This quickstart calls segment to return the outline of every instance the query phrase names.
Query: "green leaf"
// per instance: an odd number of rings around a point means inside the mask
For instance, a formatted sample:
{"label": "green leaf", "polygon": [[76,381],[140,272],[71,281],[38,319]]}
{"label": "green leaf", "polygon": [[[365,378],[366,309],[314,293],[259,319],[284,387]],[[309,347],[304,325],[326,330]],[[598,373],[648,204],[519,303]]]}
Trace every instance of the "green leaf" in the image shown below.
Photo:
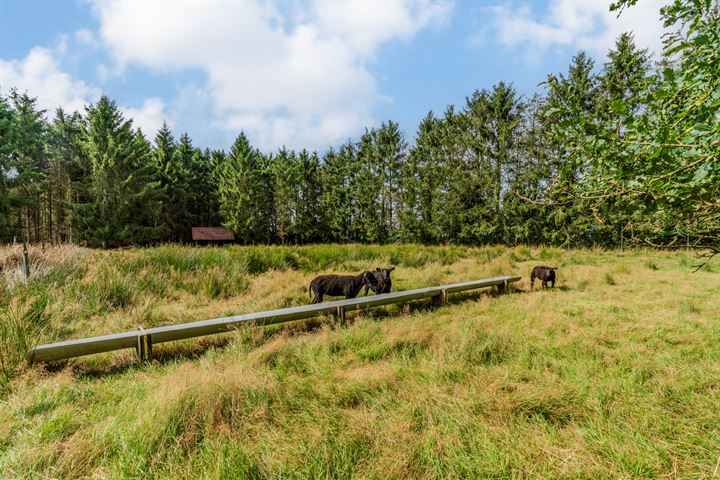
{"label": "green leaf", "polygon": [[626,110],[627,110],[627,106],[625,102],[621,100],[614,100],[611,104],[611,109],[614,113],[621,114],[625,114]]}
{"label": "green leaf", "polygon": [[692,180],[695,182],[698,182],[702,180],[707,177],[710,172],[710,163],[705,163],[700,166],[695,172],[695,174]]}

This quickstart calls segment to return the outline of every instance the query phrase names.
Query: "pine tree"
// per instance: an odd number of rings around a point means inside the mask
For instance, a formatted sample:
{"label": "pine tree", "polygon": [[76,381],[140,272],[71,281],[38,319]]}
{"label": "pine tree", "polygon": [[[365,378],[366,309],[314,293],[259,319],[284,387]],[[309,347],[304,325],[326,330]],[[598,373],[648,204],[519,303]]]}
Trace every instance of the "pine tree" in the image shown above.
{"label": "pine tree", "polygon": [[190,200],[193,226],[214,226],[220,223],[218,208],[217,189],[214,178],[215,164],[215,156],[207,149],[203,151],[196,148],[191,158],[190,173]]}
{"label": "pine tree", "polygon": [[145,244],[157,239],[161,232],[160,220],[161,188],[159,181],[155,178],[150,145],[141,132],[132,132],[132,121],[124,119],[115,102],[104,96],[96,104],[87,107],[87,128],[83,141],[83,149],[89,160],[91,168],[88,190],[88,202],[77,205],[76,224],[80,238],[90,245],[106,247],[133,244]]}
{"label": "pine tree", "polygon": [[191,227],[194,223],[195,217],[195,199],[196,195],[192,181],[192,170],[195,151],[190,137],[186,132],[181,135],[177,146],[174,150],[172,161],[167,172],[168,190],[167,190],[169,218],[172,238],[176,241],[185,242],[190,240]]}
{"label": "pine tree", "polygon": [[548,190],[552,177],[552,171],[546,138],[549,127],[544,116],[547,107],[543,97],[536,94],[524,107],[522,129],[518,133],[518,143],[514,157],[510,164],[510,173],[507,183],[508,190],[503,202],[503,215],[506,227],[504,244],[536,244],[550,243],[552,228],[547,219],[552,208],[543,204],[547,197]]}
{"label": "pine tree", "polygon": [[299,191],[299,174],[296,154],[283,146],[270,162],[274,185],[274,217],[276,222],[274,230],[281,244],[295,243],[296,239],[295,225],[296,221],[296,212],[298,200],[297,195]]}
{"label": "pine tree", "polygon": [[13,132],[10,137],[14,139],[11,154],[16,174],[12,182],[16,200],[20,204],[21,223],[24,228],[24,235],[32,242],[39,242],[43,240],[44,229],[41,208],[46,187],[48,163],[45,148],[47,125],[45,118],[45,110],[37,110],[37,98],[32,98],[26,93],[20,94],[16,90],[12,90],[10,96],[14,113]]}
{"label": "pine tree", "polygon": [[458,212],[457,216],[458,240],[463,243],[480,244],[493,243],[497,237],[499,229],[497,214],[499,207],[497,196],[497,170],[493,159],[490,141],[491,131],[492,98],[490,92],[482,90],[473,92],[472,97],[467,98],[465,109],[458,118],[459,136],[461,149],[460,166],[461,175],[455,177],[453,187],[454,198]]}
{"label": "pine tree", "polygon": [[598,77],[593,73],[594,61],[583,52],[579,52],[572,60],[567,76],[562,75],[549,75],[547,82],[550,88],[547,99],[547,108],[546,115],[552,127],[549,139],[555,178],[551,187],[550,198],[557,203],[549,220],[553,225],[552,243],[563,245],[590,245],[603,242],[602,238],[605,231],[599,232],[597,221],[593,214],[573,200],[573,192],[580,187],[583,175],[589,167],[587,163],[581,162],[571,154],[563,130],[577,125],[588,134],[598,111]]}
{"label": "pine tree", "polygon": [[19,234],[19,230],[17,224],[13,222],[12,215],[13,207],[15,203],[14,197],[10,188],[10,176],[14,170],[14,162],[12,157],[12,153],[14,140],[13,136],[15,131],[14,122],[14,114],[9,103],[6,98],[0,95],[0,242],[5,242],[10,241]]}
{"label": "pine tree", "polygon": [[272,233],[273,215],[273,203],[272,178],[268,170],[266,161],[260,152],[252,148],[245,134],[241,133],[236,139],[223,163],[218,168],[218,187],[220,207],[220,213],[224,221],[224,225],[235,232],[238,239],[247,244],[262,243],[270,243],[273,239]]}
{"label": "pine tree", "polygon": [[350,179],[354,166],[351,162],[354,158],[355,145],[348,141],[336,152],[332,149],[328,150],[323,157],[323,162],[321,172],[322,191],[321,212],[323,216],[323,224],[327,225],[327,234],[326,241],[339,242],[346,242],[351,241],[351,227],[353,219],[353,208],[350,190]]}
{"label": "pine tree", "polygon": [[298,184],[296,206],[296,228],[297,242],[306,243],[323,241],[325,234],[325,228],[323,224],[323,215],[321,210],[322,200],[322,189],[320,167],[320,163],[317,153],[309,154],[305,149],[298,154]]}
{"label": "pine tree", "polygon": [[153,156],[160,183],[162,190],[163,202],[161,212],[161,223],[163,227],[162,239],[167,241],[172,240],[175,232],[174,227],[174,208],[169,198],[174,193],[172,192],[175,167],[175,152],[177,145],[170,129],[165,121],[155,137],[155,147],[153,151]]}
{"label": "pine tree", "polygon": [[402,207],[402,176],[407,153],[407,144],[404,139],[398,123],[389,121],[382,123],[376,133],[375,139],[379,173],[381,177],[380,206],[381,211],[380,226],[378,241],[386,242],[395,237],[399,227],[399,218]]}
{"label": "pine tree", "polygon": [[77,200],[78,195],[77,186],[88,173],[83,155],[81,142],[83,130],[82,118],[79,113],[66,114],[63,109],[58,109],[49,130],[47,150],[49,159],[48,184],[47,188],[50,232],[49,233],[50,240],[59,242],[74,241],[74,233],[72,227],[72,210],[68,207]]}
{"label": "pine tree", "polygon": [[383,241],[383,214],[381,202],[383,183],[383,174],[381,161],[377,149],[377,133],[375,129],[364,132],[355,148],[340,149],[339,153],[351,167],[348,181],[352,212],[351,231],[351,240],[366,243],[378,243]]}

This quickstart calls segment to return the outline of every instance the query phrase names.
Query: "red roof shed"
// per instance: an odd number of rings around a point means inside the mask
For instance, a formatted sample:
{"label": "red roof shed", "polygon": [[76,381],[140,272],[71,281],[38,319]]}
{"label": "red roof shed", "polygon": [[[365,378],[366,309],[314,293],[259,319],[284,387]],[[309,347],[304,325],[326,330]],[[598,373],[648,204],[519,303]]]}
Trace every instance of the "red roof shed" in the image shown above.
{"label": "red roof shed", "polygon": [[234,240],[234,236],[232,232],[226,228],[222,227],[192,227],[192,241],[209,241],[213,242],[220,241],[230,241]]}

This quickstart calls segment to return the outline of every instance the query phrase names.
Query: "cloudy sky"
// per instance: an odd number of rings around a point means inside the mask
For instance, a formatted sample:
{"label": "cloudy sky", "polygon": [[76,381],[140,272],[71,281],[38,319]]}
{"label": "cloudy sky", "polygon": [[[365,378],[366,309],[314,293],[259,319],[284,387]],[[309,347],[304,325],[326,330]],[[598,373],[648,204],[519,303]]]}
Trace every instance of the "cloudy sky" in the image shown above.
{"label": "cloudy sky", "polygon": [[602,64],[617,34],[633,30],[638,44],[659,52],[661,32],[658,11],[663,1],[643,0],[619,18],[608,11],[609,0],[457,1],[434,0],[402,1],[363,0],[302,2],[298,1],[166,0],[133,1],[111,0],[0,0],[0,95],[15,87],[37,97],[39,105],[51,112],[58,106],[76,111],[107,93],[152,138],[164,119],[177,135],[187,131],[199,147],[228,148],[241,129],[265,152],[280,147],[326,149],[390,118],[398,122],[411,140],[420,119],[431,109],[441,113],[448,104],[461,105],[474,89],[489,88],[500,80],[510,81],[521,94],[532,95],[549,72],[565,71],[572,55],[583,48]]}

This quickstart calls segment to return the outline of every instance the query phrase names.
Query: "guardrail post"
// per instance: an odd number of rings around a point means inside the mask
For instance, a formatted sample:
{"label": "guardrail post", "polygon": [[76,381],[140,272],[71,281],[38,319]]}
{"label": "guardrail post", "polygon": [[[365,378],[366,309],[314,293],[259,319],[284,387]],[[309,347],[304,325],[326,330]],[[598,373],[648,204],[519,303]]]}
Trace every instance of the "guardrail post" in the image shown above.
{"label": "guardrail post", "polygon": [[152,361],[152,335],[148,333],[142,333],[145,331],[141,326],[137,337],[136,350],[137,355],[139,361]]}
{"label": "guardrail post", "polygon": [[504,280],[502,284],[497,284],[497,289],[498,293],[503,294],[509,294],[510,290],[510,284],[508,280]]}
{"label": "guardrail post", "polygon": [[436,296],[432,297],[433,305],[438,306],[445,305],[447,302],[447,289],[442,289],[440,293]]}

